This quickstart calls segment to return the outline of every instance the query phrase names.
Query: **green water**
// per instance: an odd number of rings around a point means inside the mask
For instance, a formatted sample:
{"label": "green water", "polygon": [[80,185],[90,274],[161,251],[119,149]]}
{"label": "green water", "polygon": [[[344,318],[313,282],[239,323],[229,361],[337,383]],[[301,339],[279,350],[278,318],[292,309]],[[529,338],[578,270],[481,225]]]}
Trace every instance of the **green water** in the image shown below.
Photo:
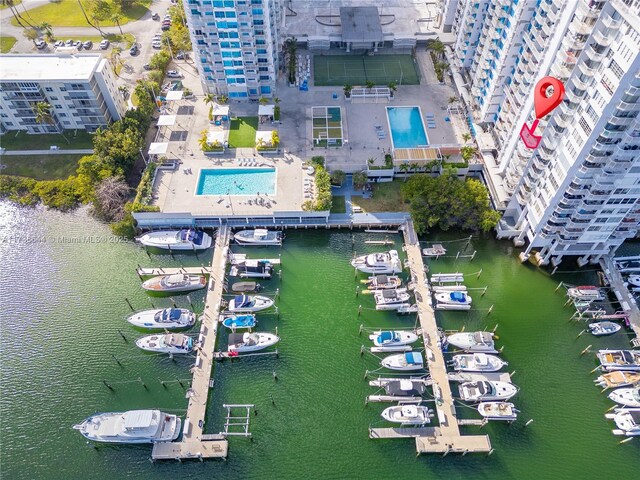
{"label": "green water", "polygon": [[[359,355],[360,345],[369,343],[365,335],[359,336],[359,325],[412,327],[416,318],[372,311],[373,299],[362,295],[356,298],[354,272],[347,262],[354,254],[380,250],[363,242],[381,235],[342,231],[289,231],[283,249],[243,250],[263,257],[282,255],[282,278],[265,282],[268,292],[280,287],[279,316],[260,316],[260,330],[278,330],[280,357],[261,357],[217,365],[205,432],[218,433],[223,423],[222,403],[255,403],[258,414],[250,420],[254,440],[232,438],[228,461],[150,463],[151,446],[89,446],[70,426],[94,412],[156,407],[183,415],[186,407],[185,390],[176,382],[161,386],[160,381],[182,379],[187,388],[193,358],[172,359],[142,353],[132,343],[140,335],[123,320],[130,311],[125,297],[138,309],[151,308],[150,298],[141,290],[135,266],[207,265],[212,256],[152,256],[130,243],[108,243],[109,230],[80,211],[73,214],[21,209],[0,203],[1,315],[1,475],[3,479],[155,478],[286,479],[486,478],[505,479],[634,478],[640,467],[640,441],[619,445],[602,413],[612,405],[592,384],[594,355],[578,355],[587,346],[629,346],[622,334],[610,338],[576,337],[583,326],[568,322],[571,312],[562,293],[553,291],[560,280],[577,283],[595,282],[595,273],[549,275],[519,262],[510,243],[474,238],[469,249],[479,251],[473,262],[446,258],[428,263],[432,271],[483,272],[479,278],[469,277],[468,287],[489,287],[485,296],[474,295],[474,311],[437,313],[445,328],[491,328],[498,323],[499,344],[521,391],[514,401],[523,413],[515,425],[491,424],[483,429],[464,427],[465,433],[488,433],[496,452],[491,456],[416,456],[413,440],[368,440],[368,425],[379,425],[379,414],[387,404],[364,404],[364,397],[374,391],[363,379],[364,371],[377,368],[375,357]],[[196,310],[202,310],[203,293],[190,296]],[[152,299],[154,306],[170,306],[172,299]],[[462,237],[458,233],[438,234],[439,241]],[[89,236],[86,243],[65,243],[65,239]],[[179,306],[189,306],[186,297],[174,297]],[[102,384],[104,379],[115,388],[113,393]],[[362,317],[358,318],[358,305],[363,305]],[[529,417],[535,422],[522,428]]]}

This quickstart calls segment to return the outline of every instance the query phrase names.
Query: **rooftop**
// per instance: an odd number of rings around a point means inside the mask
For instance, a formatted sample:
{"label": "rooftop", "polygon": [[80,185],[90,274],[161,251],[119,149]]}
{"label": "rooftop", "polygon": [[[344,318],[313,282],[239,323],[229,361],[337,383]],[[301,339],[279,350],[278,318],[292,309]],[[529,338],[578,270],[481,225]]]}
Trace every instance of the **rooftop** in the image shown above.
{"label": "rooftop", "polygon": [[81,54],[77,55],[59,54],[27,54],[21,55],[12,54],[8,55],[0,55],[0,81],[36,81],[40,80],[51,81],[78,80],[89,80],[103,58],[100,54]]}
{"label": "rooftop", "polygon": [[382,28],[381,28],[379,15],[377,7],[365,6],[359,7],[344,7],[340,8],[340,15],[342,31],[342,39],[346,42],[378,42],[383,40]]}

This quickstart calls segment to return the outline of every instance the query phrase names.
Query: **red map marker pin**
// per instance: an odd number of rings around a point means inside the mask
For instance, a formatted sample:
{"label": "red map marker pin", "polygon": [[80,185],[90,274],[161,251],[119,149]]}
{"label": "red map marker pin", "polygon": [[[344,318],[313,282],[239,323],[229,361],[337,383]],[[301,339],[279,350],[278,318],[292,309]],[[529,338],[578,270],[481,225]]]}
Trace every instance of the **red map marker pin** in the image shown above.
{"label": "red map marker pin", "polygon": [[[541,79],[536,85],[534,92],[534,101],[536,117],[537,119],[541,119],[555,109],[562,101],[565,89],[563,84],[559,79],[548,76]],[[547,91],[549,87],[553,87],[553,93],[549,96],[547,96]]]}

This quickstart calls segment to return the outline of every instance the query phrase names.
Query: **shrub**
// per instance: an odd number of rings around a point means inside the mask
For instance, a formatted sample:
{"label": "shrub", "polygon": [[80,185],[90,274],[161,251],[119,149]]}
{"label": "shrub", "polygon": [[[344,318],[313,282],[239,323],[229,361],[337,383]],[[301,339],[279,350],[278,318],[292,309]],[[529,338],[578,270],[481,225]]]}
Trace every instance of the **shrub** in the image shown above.
{"label": "shrub", "polygon": [[341,186],[343,183],[346,177],[346,173],[344,171],[340,170],[333,170],[330,175],[331,179],[331,183],[334,185]]}

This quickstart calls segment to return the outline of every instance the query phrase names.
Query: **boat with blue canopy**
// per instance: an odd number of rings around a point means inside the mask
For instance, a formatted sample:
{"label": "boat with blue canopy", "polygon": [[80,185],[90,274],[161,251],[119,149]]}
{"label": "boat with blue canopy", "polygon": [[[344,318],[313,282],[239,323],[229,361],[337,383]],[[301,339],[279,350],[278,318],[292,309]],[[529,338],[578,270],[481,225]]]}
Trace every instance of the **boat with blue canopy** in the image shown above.
{"label": "boat with blue canopy", "polygon": [[229,302],[228,309],[231,312],[255,312],[266,309],[274,305],[273,299],[263,296],[257,295],[253,296],[241,295],[237,295]]}
{"label": "boat with blue canopy", "polygon": [[222,323],[225,327],[233,330],[240,329],[249,329],[255,327],[257,323],[256,316],[248,314],[250,315],[236,315],[225,318]]}
{"label": "boat with blue canopy", "polygon": [[408,352],[399,354],[391,355],[382,359],[381,364],[384,367],[393,370],[411,371],[423,369],[424,363],[422,355],[420,352]]}

